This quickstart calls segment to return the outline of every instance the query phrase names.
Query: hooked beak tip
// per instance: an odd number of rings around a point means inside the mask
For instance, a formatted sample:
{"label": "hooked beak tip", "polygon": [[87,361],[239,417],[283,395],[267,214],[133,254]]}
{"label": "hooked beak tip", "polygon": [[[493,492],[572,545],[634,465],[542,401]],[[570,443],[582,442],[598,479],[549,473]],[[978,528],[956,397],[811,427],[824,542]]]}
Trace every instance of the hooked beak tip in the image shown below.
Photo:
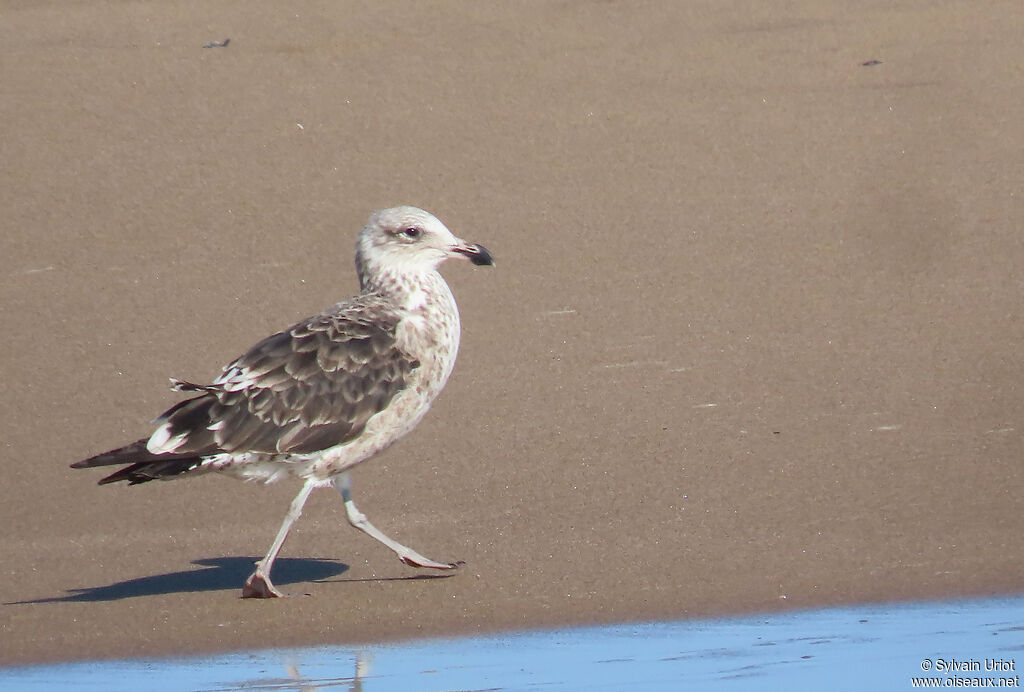
{"label": "hooked beak tip", "polygon": [[494,266],[495,262],[493,257],[489,251],[481,245],[474,244],[457,247],[455,251],[466,256],[475,266]]}

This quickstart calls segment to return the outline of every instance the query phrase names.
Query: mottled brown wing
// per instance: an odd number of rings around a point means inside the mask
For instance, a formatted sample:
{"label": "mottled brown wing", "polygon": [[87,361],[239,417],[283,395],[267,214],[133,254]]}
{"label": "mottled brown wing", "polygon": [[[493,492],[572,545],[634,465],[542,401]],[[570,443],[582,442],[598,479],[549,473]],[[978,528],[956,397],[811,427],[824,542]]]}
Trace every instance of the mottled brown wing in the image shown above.
{"label": "mottled brown wing", "polygon": [[397,347],[394,336],[399,317],[375,296],[361,296],[267,338],[225,368],[212,385],[177,384],[182,391],[200,391],[204,394],[176,405],[157,421],[162,424],[152,441],[163,452],[223,452],[312,453],[352,440],[361,433],[370,417],[386,408],[396,394],[407,386],[410,375],[420,363]]}

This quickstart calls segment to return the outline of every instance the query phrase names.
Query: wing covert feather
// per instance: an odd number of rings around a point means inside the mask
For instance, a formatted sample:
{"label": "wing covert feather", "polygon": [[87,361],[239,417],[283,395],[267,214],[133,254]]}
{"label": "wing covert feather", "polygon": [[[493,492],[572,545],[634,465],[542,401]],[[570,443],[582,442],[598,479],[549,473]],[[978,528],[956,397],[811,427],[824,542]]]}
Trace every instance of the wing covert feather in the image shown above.
{"label": "wing covert feather", "polygon": [[311,453],[352,440],[361,433],[370,418],[388,406],[395,395],[406,387],[419,362],[396,346],[395,332],[399,319],[378,297],[361,296],[264,339],[225,368],[223,373],[209,386],[178,383],[183,391],[203,391],[201,396],[179,403],[157,420],[167,427],[166,438],[176,441],[173,452],[217,453],[224,452]]}

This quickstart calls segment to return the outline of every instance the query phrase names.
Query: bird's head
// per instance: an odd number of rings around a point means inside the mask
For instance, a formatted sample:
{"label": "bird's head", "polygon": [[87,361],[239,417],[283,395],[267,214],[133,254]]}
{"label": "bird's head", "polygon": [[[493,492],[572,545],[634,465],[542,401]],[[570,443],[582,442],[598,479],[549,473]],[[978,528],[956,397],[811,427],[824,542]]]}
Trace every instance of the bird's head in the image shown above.
{"label": "bird's head", "polygon": [[482,246],[469,243],[453,235],[443,223],[430,213],[416,207],[401,206],[375,212],[359,235],[356,259],[361,281],[364,285],[381,271],[390,271],[402,274],[436,270],[443,261],[449,258],[469,259],[475,265],[494,266],[493,256]]}

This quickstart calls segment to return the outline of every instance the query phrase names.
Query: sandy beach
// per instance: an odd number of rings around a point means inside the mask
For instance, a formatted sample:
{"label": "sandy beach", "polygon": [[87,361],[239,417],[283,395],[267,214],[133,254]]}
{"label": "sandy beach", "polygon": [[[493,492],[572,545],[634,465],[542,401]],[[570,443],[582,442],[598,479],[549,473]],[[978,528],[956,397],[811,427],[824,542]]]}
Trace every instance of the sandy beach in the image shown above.
{"label": "sandy beach", "polygon": [[[1024,318],[1023,16],[1017,3],[792,3],[648,2],[397,3],[313,2],[6,2],[0,3],[0,316],[5,327],[3,483],[0,487],[0,665],[373,641],[547,626],[680,618],[857,603],[1021,592],[1024,587]],[[139,486],[97,486],[98,471],[72,471],[70,463],[150,434],[150,420],[178,399],[167,378],[206,382],[257,340],[356,292],[353,240],[372,210],[399,204],[428,208],[460,236],[490,247],[496,268],[444,267],[463,314],[462,349],[450,384],[415,433],[353,473],[358,505],[382,530],[433,558],[466,562],[453,576],[424,575],[348,525],[338,493],[314,492],[275,569],[275,583],[295,598],[240,600],[241,584],[276,532],[297,484],[262,486],[214,476]]]}

